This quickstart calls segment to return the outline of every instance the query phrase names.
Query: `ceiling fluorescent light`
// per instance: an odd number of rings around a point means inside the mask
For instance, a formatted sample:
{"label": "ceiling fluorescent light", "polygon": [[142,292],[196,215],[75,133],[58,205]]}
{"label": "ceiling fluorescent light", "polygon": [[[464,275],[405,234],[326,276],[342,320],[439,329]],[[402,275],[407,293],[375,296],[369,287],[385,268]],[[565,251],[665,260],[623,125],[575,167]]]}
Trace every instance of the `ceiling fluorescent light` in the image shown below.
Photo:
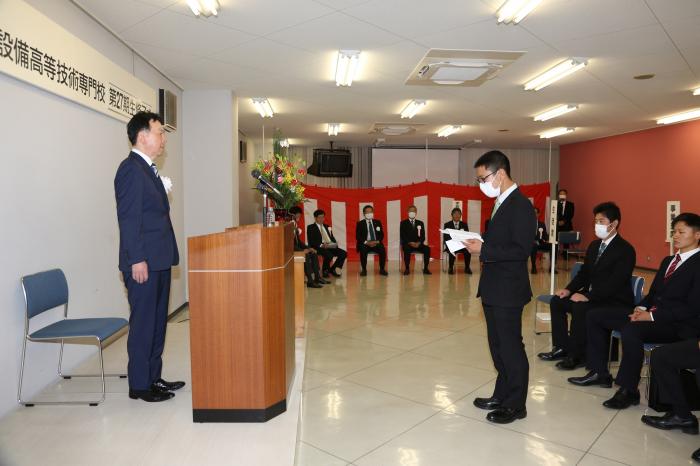
{"label": "ceiling fluorescent light", "polygon": [[575,57],[566,59],[538,76],[527,82],[524,86],[524,90],[533,90],[537,91],[551,84],[576,71],[581,69],[587,65],[587,59],[585,58]]}
{"label": "ceiling fluorescent light", "polygon": [[683,121],[700,118],[700,108],[692,110],[667,116],[664,117],[657,120],[657,124],[670,124]]}
{"label": "ceiling fluorescent light", "polygon": [[498,23],[510,24],[516,24],[523,20],[542,0],[506,0],[497,12]]}
{"label": "ceiling fluorescent light", "polygon": [[700,95],[700,87],[697,88],[693,90],[693,95],[696,96]]}
{"label": "ceiling fluorescent light", "polygon": [[286,138],[279,141],[280,146],[284,148],[288,148],[290,144],[288,139]]}
{"label": "ceiling fluorescent light", "polygon": [[437,133],[437,136],[446,138],[462,129],[461,128],[463,127],[459,125],[451,125],[443,128]]}
{"label": "ceiling fluorescent light", "polygon": [[260,116],[264,118],[269,117],[274,117],[274,112],[268,99],[266,98],[253,98],[252,101],[254,105]]}
{"label": "ceiling fluorescent light", "polygon": [[539,114],[534,117],[534,121],[546,121],[557,117],[578,109],[578,105],[574,104],[563,104]]}
{"label": "ceiling fluorescent light", "polygon": [[359,60],[361,51],[357,50],[339,50],[337,59],[335,80],[337,86],[351,86],[359,68]]}
{"label": "ceiling fluorescent light", "polygon": [[541,139],[547,139],[552,138],[573,132],[575,131],[575,128],[567,127],[559,127],[561,128],[556,128],[545,132],[539,135]]}
{"label": "ceiling fluorescent light", "polygon": [[337,136],[339,133],[340,128],[340,124],[338,123],[329,123],[328,126],[328,135],[331,136]]}
{"label": "ceiling fluorescent light", "polygon": [[412,100],[402,111],[400,114],[401,118],[406,118],[411,119],[428,103],[424,100]]}
{"label": "ceiling fluorescent light", "polygon": [[212,15],[218,16],[218,10],[220,7],[218,0],[187,0],[187,4],[190,8],[193,14],[198,17],[201,15],[208,17]]}

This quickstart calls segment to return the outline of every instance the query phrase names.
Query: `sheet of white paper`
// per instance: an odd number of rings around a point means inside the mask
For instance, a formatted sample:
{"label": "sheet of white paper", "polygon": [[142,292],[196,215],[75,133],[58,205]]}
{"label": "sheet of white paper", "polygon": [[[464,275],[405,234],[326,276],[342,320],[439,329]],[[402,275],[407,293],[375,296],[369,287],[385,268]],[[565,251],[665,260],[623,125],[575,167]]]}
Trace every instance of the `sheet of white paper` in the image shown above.
{"label": "sheet of white paper", "polygon": [[440,230],[441,233],[449,235],[452,240],[462,241],[474,239],[478,240],[483,242],[482,236],[478,233],[461,230],[449,229]]}
{"label": "sheet of white paper", "polygon": [[449,252],[453,255],[455,255],[455,252],[461,250],[465,248],[464,244],[460,241],[451,239],[446,241],[445,244],[447,247]]}

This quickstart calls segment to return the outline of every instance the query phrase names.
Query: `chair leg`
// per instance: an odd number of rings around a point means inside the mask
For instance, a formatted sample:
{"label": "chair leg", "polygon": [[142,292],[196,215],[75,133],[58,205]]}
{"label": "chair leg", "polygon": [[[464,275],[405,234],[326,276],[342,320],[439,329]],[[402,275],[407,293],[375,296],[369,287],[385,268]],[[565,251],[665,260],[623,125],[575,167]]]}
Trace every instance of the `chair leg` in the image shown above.
{"label": "chair leg", "polygon": [[26,336],[23,340],[23,344],[21,361],[19,377],[18,386],[18,392],[17,397],[18,403],[30,407],[35,405],[31,403],[27,403],[22,400],[22,393],[23,375],[25,364],[26,351],[27,343],[27,339]]}
{"label": "chair leg", "polygon": [[539,301],[536,300],[535,302],[534,321],[534,327],[533,325],[534,332],[537,336],[538,335],[541,333],[537,331],[537,315],[539,308]]}
{"label": "chair leg", "polygon": [[[58,375],[64,379],[68,380],[74,377],[96,377],[101,375],[105,377],[118,377],[123,379],[127,378],[127,374],[120,373],[114,374],[104,374],[104,370],[101,374],[63,374],[62,369],[62,358],[64,347],[64,340],[61,340],[61,345],[60,349],[59,358]],[[101,359],[102,348],[102,344],[98,339],[98,343],[100,346],[100,357]]]}
{"label": "chair leg", "polygon": [[62,359],[64,348],[64,341],[62,338],[60,345],[59,357],[58,368],[58,375],[59,377],[63,377],[65,379],[69,379],[72,377],[70,376],[64,376],[62,373]]}

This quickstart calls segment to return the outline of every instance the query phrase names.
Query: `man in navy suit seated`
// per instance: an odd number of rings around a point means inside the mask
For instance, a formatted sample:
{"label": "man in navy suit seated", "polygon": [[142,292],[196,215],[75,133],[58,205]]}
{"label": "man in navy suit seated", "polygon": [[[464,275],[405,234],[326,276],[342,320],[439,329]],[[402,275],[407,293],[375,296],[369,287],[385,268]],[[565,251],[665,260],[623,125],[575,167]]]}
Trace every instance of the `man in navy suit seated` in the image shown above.
{"label": "man in navy suit seated", "polygon": [[139,112],[132,117],[127,126],[127,134],[133,149],[118,168],[114,182],[120,238],[119,255],[119,266],[127,291],[130,308],[129,331],[127,346],[129,360],[128,365],[129,397],[150,402],[164,401],[173,397],[172,391],[182,388],[185,382],[167,382],[161,378],[171,278],[171,267],[178,264],[179,256],[175,236],[169,214],[170,208],[167,194],[154,162],[164,151],[166,136],[161,117],[155,113]]}
{"label": "man in navy suit seated", "polygon": [[387,276],[388,274],[385,269],[386,257],[386,250],[383,244],[384,232],[381,221],[374,218],[374,208],[370,205],[363,206],[363,219],[358,221],[356,225],[356,236],[357,250],[360,255],[361,267],[360,276],[367,276],[366,268],[368,253],[375,253],[379,255],[380,275]]}

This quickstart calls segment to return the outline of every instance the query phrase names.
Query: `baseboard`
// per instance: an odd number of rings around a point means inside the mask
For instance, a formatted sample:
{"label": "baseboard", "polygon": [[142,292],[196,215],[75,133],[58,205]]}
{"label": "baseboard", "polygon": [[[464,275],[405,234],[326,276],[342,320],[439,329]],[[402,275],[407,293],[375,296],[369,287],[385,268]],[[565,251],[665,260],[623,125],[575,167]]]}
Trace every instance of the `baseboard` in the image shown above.
{"label": "baseboard", "polygon": [[193,409],[193,422],[200,423],[221,423],[225,422],[236,423],[258,423],[265,422],[285,412],[287,408],[285,399],[267,408],[261,409]]}

